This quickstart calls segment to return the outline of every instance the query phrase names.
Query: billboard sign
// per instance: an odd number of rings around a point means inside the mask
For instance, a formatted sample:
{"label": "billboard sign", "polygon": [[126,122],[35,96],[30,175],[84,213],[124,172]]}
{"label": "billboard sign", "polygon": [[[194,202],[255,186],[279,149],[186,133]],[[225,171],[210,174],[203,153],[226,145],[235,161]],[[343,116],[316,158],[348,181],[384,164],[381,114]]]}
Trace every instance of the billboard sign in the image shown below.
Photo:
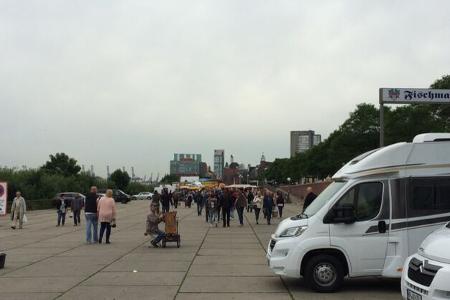
{"label": "billboard sign", "polygon": [[2,216],[6,215],[7,211],[7,183],[5,182],[0,182],[0,216]]}
{"label": "billboard sign", "polygon": [[406,88],[380,88],[379,93],[379,97],[380,103],[402,104],[425,103],[445,103],[450,104],[450,90],[438,89],[428,89]]}

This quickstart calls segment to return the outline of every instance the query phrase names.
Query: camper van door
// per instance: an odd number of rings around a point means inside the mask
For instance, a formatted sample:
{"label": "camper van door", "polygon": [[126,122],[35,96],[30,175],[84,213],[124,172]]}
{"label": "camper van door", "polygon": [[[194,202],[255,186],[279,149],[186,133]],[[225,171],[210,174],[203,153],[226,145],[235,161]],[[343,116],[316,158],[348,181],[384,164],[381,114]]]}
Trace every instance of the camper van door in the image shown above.
{"label": "camper van door", "polygon": [[384,266],[388,239],[388,231],[385,226],[388,222],[390,205],[389,200],[388,185],[388,181],[360,181],[351,187],[336,203],[331,210],[338,213],[340,207],[348,207],[353,205],[354,209],[354,222],[350,223],[340,223],[338,217],[336,222],[330,222],[330,236],[331,246],[340,249],[345,252],[350,261],[351,268],[350,273],[351,276],[371,275],[380,275]]}

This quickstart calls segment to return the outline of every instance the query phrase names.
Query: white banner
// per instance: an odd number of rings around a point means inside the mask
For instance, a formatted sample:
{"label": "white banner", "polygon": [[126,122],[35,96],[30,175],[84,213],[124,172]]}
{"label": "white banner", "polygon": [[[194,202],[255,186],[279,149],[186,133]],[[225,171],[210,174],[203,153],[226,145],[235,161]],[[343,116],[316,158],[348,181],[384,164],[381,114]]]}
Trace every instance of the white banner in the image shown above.
{"label": "white banner", "polygon": [[428,89],[406,88],[380,88],[380,103],[396,103],[400,104],[417,103],[450,103],[450,90],[438,89]]}
{"label": "white banner", "polygon": [[2,216],[6,215],[7,209],[7,183],[5,182],[0,182],[0,216]]}

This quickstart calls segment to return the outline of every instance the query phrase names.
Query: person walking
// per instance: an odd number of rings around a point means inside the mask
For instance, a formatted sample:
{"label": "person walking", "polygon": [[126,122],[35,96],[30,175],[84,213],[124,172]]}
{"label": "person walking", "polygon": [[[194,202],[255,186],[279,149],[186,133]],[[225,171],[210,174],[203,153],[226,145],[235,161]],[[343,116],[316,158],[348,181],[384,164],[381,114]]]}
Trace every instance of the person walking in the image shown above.
{"label": "person walking", "polygon": [[85,209],[86,231],[86,241],[89,245],[93,240],[94,244],[98,242],[98,228],[97,207],[97,203],[98,199],[97,188],[96,186],[92,186],[89,193],[86,195],[85,204]]}
{"label": "person walking", "polygon": [[248,200],[247,207],[247,212],[252,212],[253,208],[253,200],[255,196],[254,195],[252,190],[250,189],[247,194],[247,202]]}
{"label": "person walking", "polygon": [[254,198],[252,202],[253,202],[253,207],[255,215],[256,224],[259,224],[259,217],[261,209],[263,203],[263,199],[262,195],[260,191],[258,191],[256,196]]}
{"label": "person walking", "polygon": [[264,197],[263,202],[263,209],[264,209],[267,222],[268,225],[272,224],[271,223],[272,214],[273,204],[273,198],[272,193],[268,190],[267,190]]}
{"label": "person walking", "polygon": [[215,193],[217,200],[217,221],[220,222],[220,218],[222,210],[223,202],[223,191],[220,189],[216,189]]}
{"label": "person walking", "polygon": [[312,187],[307,187],[307,191],[306,189],[307,194],[304,201],[303,208],[303,213],[309,205],[317,198],[317,195],[314,193],[313,192]]}
{"label": "person walking", "polygon": [[247,203],[247,199],[243,192],[240,190],[238,190],[238,193],[237,198],[235,204],[238,215],[240,226],[242,226],[244,225],[243,221],[244,215],[243,217],[244,211],[245,207],[246,209]]}
{"label": "person walking", "polygon": [[222,213],[223,227],[230,227],[230,211],[233,204],[233,199],[231,191],[230,192],[227,188],[224,193],[222,207]]}
{"label": "person walking", "polygon": [[57,201],[56,199],[57,217],[57,227],[59,226],[63,226],[65,225],[65,221],[67,210],[68,204],[66,200],[64,199],[62,195],[58,197]]}
{"label": "person walking", "polygon": [[157,190],[155,190],[153,195],[152,198],[151,205],[153,205],[157,210],[158,215],[160,212],[160,205],[161,195],[159,194]]}
{"label": "person walking", "polygon": [[12,229],[16,229],[17,225],[17,221],[19,221],[19,229],[23,228],[24,217],[26,212],[26,202],[25,200],[22,196],[20,191],[16,191],[16,196],[14,199],[12,203],[11,210],[11,220],[12,222],[11,227]]}
{"label": "person walking", "polygon": [[213,192],[210,192],[209,195],[207,202],[208,220],[210,226],[214,226],[215,224],[216,228],[218,224],[217,215],[218,201]]}
{"label": "person walking", "polygon": [[285,204],[285,201],[283,195],[281,191],[277,191],[276,205],[278,209],[279,214],[279,218],[282,218],[283,209]]}
{"label": "person walking", "polygon": [[173,198],[174,208],[177,209],[180,195],[179,192],[174,192],[173,194]]}
{"label": "person walking", "polygon": [[116,210],[115,201],[112,197],[114,192],[110,189],[107,189],[105,197],[101,198],[98,202],[97,208],[99,219],[101,225],[100,229],[100,233],[98,242],[101,244],[105,230],[106,230],[106,244],[110,244],[111,223],[115,222],[116,214]]}
{"label": "person walking", "polygon": [[161,197],[162,211],[164,213],[169,212],[170,208],[170,197],[167,189],[163,189]]}
{"label": "person walking", "polygon": [[81,196],[77,196],[73,198],[71,202],[71,209],[73,214],[74,226],[77,226],[81,224],[80,213],[81,215],[81,210],[83,206],[83,200]]}
{"label": "person walking", "polygon": [[205,209],[205,221],[208,222],[209,214],[208,207],[207,203],[209,198],[209,192],[205,191],[202,193],[202,197],[203,205]]}
{"label": "person walking", "polygon": [[198,190],[195,194],[194,199],[197,205],[197,210],[198,216],[200,216],[202,215],[203,205],[203,197],[201,192],[199,191]]}

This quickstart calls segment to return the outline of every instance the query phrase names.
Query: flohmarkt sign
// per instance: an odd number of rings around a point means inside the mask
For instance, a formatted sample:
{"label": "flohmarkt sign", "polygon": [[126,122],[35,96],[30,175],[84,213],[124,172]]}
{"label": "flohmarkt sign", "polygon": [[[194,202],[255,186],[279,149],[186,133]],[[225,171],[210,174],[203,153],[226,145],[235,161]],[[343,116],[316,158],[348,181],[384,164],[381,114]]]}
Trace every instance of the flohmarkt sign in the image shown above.
{"label": "flohmarkt sign", "polygon": [[428,89],[406,88],[380,88],[380,93],[379,97],[380,103],[402,104],[423,103],[450,103],[450,90],[438,89]]}

